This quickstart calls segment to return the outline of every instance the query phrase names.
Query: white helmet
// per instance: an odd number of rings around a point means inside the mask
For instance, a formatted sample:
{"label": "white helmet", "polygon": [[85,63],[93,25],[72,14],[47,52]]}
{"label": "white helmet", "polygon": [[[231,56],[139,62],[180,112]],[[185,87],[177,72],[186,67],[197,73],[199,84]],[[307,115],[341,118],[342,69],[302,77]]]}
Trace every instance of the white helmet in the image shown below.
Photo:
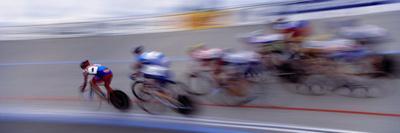
{"label": "white helmet", "polygon": [[218,48],[210,48],[212,49],[202,50],[201,50],[193,54],[193,57],[199,59],[212,59],[221,58],[221,57],[223,54],[223,50]]}
{"label": "white helmet", "polygon": [[260,57],[257,53],[250,51],[242,51],[238,52],[235,52],[227,54],[223,57],[223,60],[227,62],[234,63],[243,63],[258,62]]}

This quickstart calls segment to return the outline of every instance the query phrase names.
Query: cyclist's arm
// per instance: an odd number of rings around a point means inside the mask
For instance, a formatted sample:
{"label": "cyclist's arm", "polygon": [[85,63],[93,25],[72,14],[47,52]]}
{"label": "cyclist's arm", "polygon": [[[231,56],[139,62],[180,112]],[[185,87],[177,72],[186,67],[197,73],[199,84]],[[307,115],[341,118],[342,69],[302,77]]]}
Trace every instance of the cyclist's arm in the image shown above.
{"label": "cyclist's arm", "polygon": [[139,71],[141,69],[142,65],[142,63],[140,62],[136,62],[134,65],[134,69],[135,71]]}
{"label": "cyclist's arm", "polygon": [[85,71],[82,73],[84,81],[81,86],[81,92],[83,92],[86,87],[87,83],[88,77],[89,74]]}

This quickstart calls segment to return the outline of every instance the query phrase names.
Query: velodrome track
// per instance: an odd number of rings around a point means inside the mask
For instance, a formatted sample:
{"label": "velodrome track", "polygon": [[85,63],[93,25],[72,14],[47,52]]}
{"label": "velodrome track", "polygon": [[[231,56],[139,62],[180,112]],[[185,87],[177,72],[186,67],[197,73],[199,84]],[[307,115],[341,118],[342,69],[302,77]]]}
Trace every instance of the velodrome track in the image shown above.
{"label": "velodrome track", "polygon": [[[49,39],[6,41],[0,41],[0,91],[0,114],[4,116],[8,113],[29,112],[57,112],[62,113],[63,111],[101,113],[110,115],[147,114],[134,105],[130,112],[120,112],[105,104],[98,110],[98,102],[89,102],[82,99],[77,90],[82,81],[81,71],[78,65],[81,60],[86,59],[92,60],[96,63],[100,63],[110,67],[114,74],[112,86],[123,90],[133,97],[129,89],[131,82],[127,77],[130,71],[129,66],[132,61],[131,48],[138,45],[144,45],[147,50],[153,50],[162,51],[174,61],[172,68],[174,70],[176,79],[183,80],[183,74],[188,68],[188,62],[184,52],[191,44],[203,43],[211,47],[246,49],[244,45],[235,38],[240,34],[264,28],[264,25],[253,25],[204,30],[127,35],[66,38],[60,39]],[[398,103],[400,96],[399,88],[400,84],[399,80],[374,80],[381,88],[382,95],[376,98],[353,98],[330,94],[323,96],[310,96],[295,94],[288,91],[291,85],[279,84],[272,84],[267,87],[265,97],[251,103],[247,106],[239,107],[226,107],[213,104],[204,99],[198,98],[202,102],[201,111],[193,119],[232,121],[242,123],[272,123],[311,127],[371,132],[398,132],[400,128],[400,107]],[[400,23],[399,12],[388,12],[370,15],[356,16],[365,23],[378,25],[390,30],[392,41],[373,47],[379,51],[388,50],[400,50],[399,40],[396,38],[400,36]],[[347,17],[318,20],[313,21],[316,33],[324,33],[330,30],[323,27],[326,22],[345,18]],[[176,114],[172,112],[164,114],[174,117],[181,118]]]}

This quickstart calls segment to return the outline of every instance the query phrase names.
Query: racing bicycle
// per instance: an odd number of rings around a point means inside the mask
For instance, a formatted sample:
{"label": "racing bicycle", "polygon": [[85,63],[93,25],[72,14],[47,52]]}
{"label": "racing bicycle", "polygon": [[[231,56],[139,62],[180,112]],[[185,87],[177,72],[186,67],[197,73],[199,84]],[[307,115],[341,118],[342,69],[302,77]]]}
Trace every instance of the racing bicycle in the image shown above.
{"label": "racing bicycle", "polygon": [[[116,89],[113,90],[109,97],[107,97],[107,93],[106,93],[100,89],[97,89],[93,87],[90,84],[90,87],[89,94],[92,98],[95,93],[100,100],[99,107],[101,106],[103,101],[107,101],[113,105],[116,108],[122,111],[126,111],[126,110],[130,109],[131,105],[131,101],[127,94],[120,90]],[[101,86],[103,85],[99,85],[99,87]]]}
{"label": "racing bicycle", "polygon": [[251,102],[263,94],[262,88],[264,88],[260,77],[266,75],[259,75],[258,71],[252,67],[248,68],[245,73],[239,72],[237,71],[237,67],[231,67],[230,69],[223,73],[220,79],[216,79],[212,71],[205,71],[191,72],[188,75],[188,83],[189,87],[184,88],[190,94],[201,96],[204,95],[210,95],[214,97],[211,100],[219,104],[238,106]]}
{"label": "racing bicycle", "polygon": [[180,82],[169,80],[163,79],[163,80],[151,78],[145,78],[139,74],[135,78],[131,78],[134,82],[131,87],[132,92],[134,96],[138,99],[138,103],[139,107],[150,114],[160,114],[164,112],[167,107],[181,114],[185,115],[189,115],[193,114],[196,110],[193,100],[189,97],[178,93],[179,89],[187,87],[186,85]]}

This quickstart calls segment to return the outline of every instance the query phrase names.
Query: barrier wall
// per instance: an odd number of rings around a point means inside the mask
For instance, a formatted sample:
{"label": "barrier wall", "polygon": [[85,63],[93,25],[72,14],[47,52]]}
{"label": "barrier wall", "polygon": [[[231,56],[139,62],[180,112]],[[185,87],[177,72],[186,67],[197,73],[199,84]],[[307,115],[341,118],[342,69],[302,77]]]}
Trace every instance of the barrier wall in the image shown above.
{"label": "barrier wall", "polygon": [[[109,35],[132,34],[142,33],[163,32],[187,30],[194,30],[230,26],[252,24],[258,24],[267,23],[274,19],[278,16],[287,15],[291,16],[300,14],[330,11],[334,11],[338,9],[351,9],[360,7],[362,8],[380,5],[386,5],[395,3],[399,0],[324,0],[304,0],[302,1],[291,1],[275,3],[271,3],[252,5],[233,8],[229,8],[218,10],[204,10],[178,14],[158,16],[113,19],[103,20],[97,20],[85,22],[65,23],[55,24],[35,25],[0,27],[0,40],[16,40],[27,39],[50,38],[60,38],[86,36]],[[321,17],[328,16],[326,15],[321,15]],[[330,16],[336,13],[330,13]]]}

